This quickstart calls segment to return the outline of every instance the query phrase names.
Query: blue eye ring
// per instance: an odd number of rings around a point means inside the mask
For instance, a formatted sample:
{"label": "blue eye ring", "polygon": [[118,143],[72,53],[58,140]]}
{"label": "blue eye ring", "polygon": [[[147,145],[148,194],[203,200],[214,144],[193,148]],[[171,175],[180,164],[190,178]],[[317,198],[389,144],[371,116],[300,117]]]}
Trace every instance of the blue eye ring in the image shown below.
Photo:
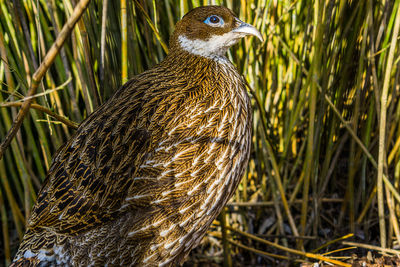
{"label": "blue eye ring", "polygon": [[208,26],[217,27],[222,27],[224,24],[224,20],[220,17],[216,15],[212,15],[207,18],[207,19],[203,21],[204,23],[210,25]]}

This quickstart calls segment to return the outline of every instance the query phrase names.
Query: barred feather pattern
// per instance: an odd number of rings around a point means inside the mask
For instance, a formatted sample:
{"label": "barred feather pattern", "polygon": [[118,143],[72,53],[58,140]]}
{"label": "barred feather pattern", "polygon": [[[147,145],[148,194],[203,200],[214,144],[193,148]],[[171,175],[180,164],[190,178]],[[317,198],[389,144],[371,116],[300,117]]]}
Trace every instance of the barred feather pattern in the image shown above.
{"label": "barred feather pattern", "polygon": [[225,58],[210,59],[181,51],[171,54],[157,66],[135,77],[118,90],[111,98],[81,124],[75,135],[56,153],[44,185],[33,209],[26,234],[15,259],[20,260],[34,256],[41,259],[42,265],[90,266],[113,265],[167,266],[183,262],[185,257],[194,246],[198,245],[209,226],[235,191],[246,167],[250,151],[251,131],[251,106],[242,78],[232,64]]}

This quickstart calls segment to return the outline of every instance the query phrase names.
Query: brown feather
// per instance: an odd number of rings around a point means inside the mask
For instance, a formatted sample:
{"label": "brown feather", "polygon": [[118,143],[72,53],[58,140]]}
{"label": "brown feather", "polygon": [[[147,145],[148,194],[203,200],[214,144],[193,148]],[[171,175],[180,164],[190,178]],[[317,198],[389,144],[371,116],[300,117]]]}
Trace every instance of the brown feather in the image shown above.
{"label": "brown feather", "polygon": [[204,38],[201,22],[211,14],[218,14],[226,20],[228,28],[215,30],[212,34],[228,31],[234,26],[234,15],[226,8],[212,7],[190,12],[179,22],[171,43],[171,53],[160,64],[130,80],[82,123],[75,134],[56,154],[32,212],[27,231],[16,256],[16,266],[26,257],[40,253],[43,261],[67,265],[169,265],[182,262],[191,249],[199,243],[209,226],[235,191],[247,165],[250,150],[251,128],[251,107],[242,78],[229,61],[222,62],[195,55],[178,48],[176,36],[183,31],[190,36],[198,26],[197,38]]}

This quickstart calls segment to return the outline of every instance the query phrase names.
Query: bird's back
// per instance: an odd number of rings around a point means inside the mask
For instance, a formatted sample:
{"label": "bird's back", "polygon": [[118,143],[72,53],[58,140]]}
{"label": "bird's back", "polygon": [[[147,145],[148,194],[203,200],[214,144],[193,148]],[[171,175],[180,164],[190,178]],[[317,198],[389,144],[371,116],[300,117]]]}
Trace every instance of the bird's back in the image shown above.
{"label": "bird's back", "polygon": [[181,259],[192,247],[199,243],[207,228],[233,193],[245,169],[250,147],[250,103],[241,79],[230,62],[218,62],[187,54],[184,65],[178,63],[183,58],[170,58],[154,68],[134,78],[115,93],[113,97],[82,123],[73,138],[58,151],[54,159],[44,186],[33,209],[28,230],[17,256],[41,254],[42,259],[60,263],[84,265],[92,264],[99,265],[110,264],[123,265],[138,264],[171,263],[178,254]]}

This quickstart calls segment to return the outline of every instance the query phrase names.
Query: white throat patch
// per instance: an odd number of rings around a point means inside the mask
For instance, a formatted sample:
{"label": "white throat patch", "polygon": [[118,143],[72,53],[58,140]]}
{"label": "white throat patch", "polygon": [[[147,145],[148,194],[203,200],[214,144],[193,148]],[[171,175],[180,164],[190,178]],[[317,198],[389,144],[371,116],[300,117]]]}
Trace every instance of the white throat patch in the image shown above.
{"label": "white throat patch", "polygon": [[181,34],[178,38],[181,48],[190,53],[212,59],[222,60],[221,59],[227,60],[225,55],[230,46],[234,45],[239,41],[240,37],[236,34],[232,32],[229,32],[222,35],[217,35],[212,37],[207,40],[202,40],[198,39],[192,40]]}

